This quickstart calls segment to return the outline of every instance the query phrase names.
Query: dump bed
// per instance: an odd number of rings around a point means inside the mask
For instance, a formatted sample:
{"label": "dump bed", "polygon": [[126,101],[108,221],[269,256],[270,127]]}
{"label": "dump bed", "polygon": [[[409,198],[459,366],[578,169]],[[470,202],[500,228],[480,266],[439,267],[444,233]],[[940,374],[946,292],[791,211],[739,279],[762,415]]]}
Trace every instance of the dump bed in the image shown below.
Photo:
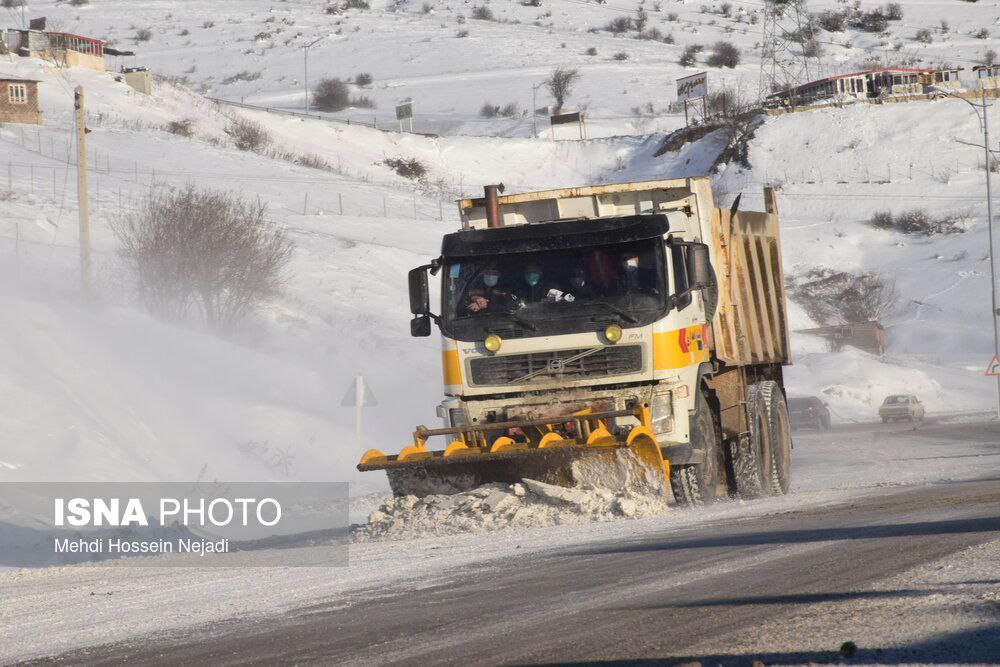
{"label": "dump bed", "polygon": [[713,209],[711,242],[713,261],[719,285],[719,303],[713,326],[716,357],[732,366],[768,363],[789,364],[790,358],[779,228],[774,192],[768,187],[764,192],[766,212],[736,211]]}

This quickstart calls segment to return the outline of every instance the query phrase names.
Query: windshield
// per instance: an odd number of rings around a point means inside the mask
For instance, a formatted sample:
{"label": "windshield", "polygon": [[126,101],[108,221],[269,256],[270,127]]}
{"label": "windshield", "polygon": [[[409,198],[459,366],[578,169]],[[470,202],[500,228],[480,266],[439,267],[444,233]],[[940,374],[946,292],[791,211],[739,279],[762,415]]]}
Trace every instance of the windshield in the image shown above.
{"label": "windshield", "polygon": [[446,334],[461,340],[474,340],[482,337],[484,332],[515,328],[523,335],[545,335],[594,329],[615,322],[625,326],[646,325],[660,317],[666,307],[668,290],[662,239],[658,237],[620,244],[540,252],[505,254],[446,262],[443,280],[443,327]]}

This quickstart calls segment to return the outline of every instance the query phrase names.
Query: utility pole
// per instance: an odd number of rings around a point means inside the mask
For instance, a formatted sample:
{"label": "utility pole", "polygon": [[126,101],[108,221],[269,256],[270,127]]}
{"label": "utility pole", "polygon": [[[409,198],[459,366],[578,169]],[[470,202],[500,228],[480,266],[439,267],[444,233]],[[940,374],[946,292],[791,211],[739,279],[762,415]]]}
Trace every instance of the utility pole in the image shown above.
{"label": "utility pole", "polygon": [[308,73],[308,57],[309,49],[328,36],[324,35],[303,47],[304,55],[304,82],[305,104],[305,109],[307,113],[310,111],[309,84]]}
{"label": "utility pole", "polygon": [[79,243],[81,278],[84,291],[89,292],[91,288],[91,256],[86,151],[86,120],[84,102],[84,91],[82,86],[77,86],[74,92],[75,126],[77,145],[77,185],[79,220]]}

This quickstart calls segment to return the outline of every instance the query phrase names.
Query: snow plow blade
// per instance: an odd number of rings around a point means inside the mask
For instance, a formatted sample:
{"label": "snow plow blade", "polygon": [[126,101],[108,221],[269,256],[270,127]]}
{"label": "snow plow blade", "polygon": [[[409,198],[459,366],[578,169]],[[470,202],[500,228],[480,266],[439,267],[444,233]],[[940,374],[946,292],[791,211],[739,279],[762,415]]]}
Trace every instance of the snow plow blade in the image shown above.
{"label": "snow plow blade", "polygon": [[[357,466],[358,471],[386,470],[393,494],[421,496],[459,493],[491,482],[516,483],[526,478],[567,487],[576,485],[615,486],[623,485],[625,477],[638,478],[651,489],[661,489],[669,471],[655,438],[648,427],[648,410],[636,409],[601,413],[581,412],[554,418],[437,429],[418,428],[414,434],[414,444],[406,447],[397,455],[386,455],[377,450],[367,450]],[[630,429],[625,437],[611,435],[605,420],[626,416],[636,416],[641,423]],[[426,439],[438,435],[454,438],[443,451],[426,450]],[[518,441],[509,435],[497,435],[510,429],[537,432],[537,436]],[[568,425],[577,437],[570,437],[564,430]],[[492,442],[487,442],[488,433],[494,436]]]}

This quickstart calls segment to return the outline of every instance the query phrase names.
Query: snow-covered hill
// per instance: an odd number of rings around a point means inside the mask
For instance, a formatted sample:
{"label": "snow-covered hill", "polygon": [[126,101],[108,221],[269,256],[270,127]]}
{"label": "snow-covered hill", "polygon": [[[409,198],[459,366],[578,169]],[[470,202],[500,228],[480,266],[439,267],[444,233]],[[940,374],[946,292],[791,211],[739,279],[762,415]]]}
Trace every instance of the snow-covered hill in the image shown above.
{"label": "snow-covered hill", "polygon": [[[646,3],[651,25],[674,34],[675,45],[587,31],[636,10],[637,3],[543,0],[542,8],[495,2],[489,4],[498,21],[475,21],[467,3],[384,3],[332,16],[314,2],[132,2],[124,19],[118,3],[95,0],[84,6],[31,1],[28,15],[47,14],[59,29],[115,39],[125,48],[138,28],[150,27],[153,40],[136,44],[137,63],[188,82],[212,96],[301,107],[302,45],[335,31],[309,51],[311,78],[371,73],[380,122],[388,123],[392,105],[406,96],[417,100],[417,130],[436,118],[454,134],[435,138],[222,107],[161,80],[147,99],[105,73],[52,68],[32,59],[0,58],[0,73],[41,79],[44,126],[0,126],[0,341],[0,479],[100,478],[350,479],[361,447],[400,448],[416,423],[431,423],[441,388],[436,342],[408,337],[404,272],[437,252],[440,235],[458,224],[452,199],[499,180],[516,190],[705,173],[722,148],[714,135],[657,157],[665,132],[684,123],[676,113],[638,119],[630,110],[651,101],[661,111],[673,98],[672,79],[688,71],[675,63],[685,44],[730,39],[744,50],[744,65],[712,74],[756,86],[755,26],[679,2]],[[818,269],[882,273],[896,279],[900,306],[887,320],[888,352],[883,360],[854,350],[830,354],[819,339],[796,335],[788,381],[792,393],[823,395],[843,418],[868,418],[886,392],[917,392],[933,411],[990,407],[992,385],[981,376],[992,346],[981,152],[962,143],[980,141],[978,121],[963,101],[828,109],[768,119],[750,144],[750,168],[727,164],[715,175],[725,205],[742,192],[744,208],[758,208],[763,184],[778,186],[786,272],[796,279]],[[135,309],[108,224],[156,182],[222,188],[261,198],[297,244],[288,287],[236,341],[158,321]],[[484,100],[530,106],[531,86],[561,64],[579,67],[584,74],[570,102],[587,108],[594,140],[554,142],[531,138],[529,117],[481,122],[476,113]],[[915,26],[950,22],[949,32],[918,48],[926,60],[967,63],[995,42],[968,35],[997,21],[997,2],[906,2],[904,20],[890,24],[893,37],[913,46]],[[75,290],[77,246],[74,172],[68,163],[73,86],[87,90],[94,245],[99,279],[97,301],[83,301]],[[960,217],[965,233],[926,237],[872,229],[873,212],[914,209]],[[353,411],[339,405],[355,373],[364,373],[380,404],[368,411],[364,445],[354,443]],[[263,124],[275,150],[268,156],[237,151],[223,130],[234,114]],[[828,47],[830,68],[885,53],[870,34],[852,32],[827,37],[853,47]],[[394,157],[419,159],[430,170],[424,183],[405,180],[382,163]],[[193,119],[193,138],[166,133],[166,122]],[[802,308],[792,305],[792,329],[814,325]],[[221,82],[243,71],[261,74],[251,81]],[[809,3],[815,11],[840,3]],[[749,13],[757,4],[736,2]]]}

